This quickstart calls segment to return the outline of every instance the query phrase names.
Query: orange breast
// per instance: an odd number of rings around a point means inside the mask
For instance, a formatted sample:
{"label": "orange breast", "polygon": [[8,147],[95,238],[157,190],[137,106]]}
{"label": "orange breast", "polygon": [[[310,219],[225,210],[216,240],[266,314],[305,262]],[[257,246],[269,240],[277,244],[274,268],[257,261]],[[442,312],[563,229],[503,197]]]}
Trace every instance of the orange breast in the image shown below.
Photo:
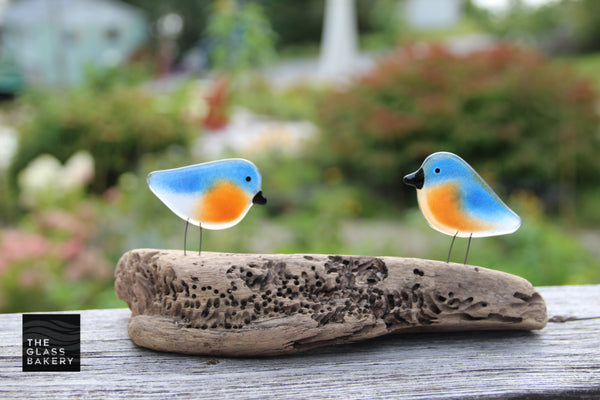
{"label": "orange breast", "polygon": [[457,186],[450,183],[434,186],[436,187],[421,190],[419,194],[419,200],[423,213],[429,222],[437,229],[447,234],[454,235],[456,231],[465,232],[476,232],[486,230],[489,228],[488,224],[472,217],[467,214],[461,203],[460,195]]}
{"label": "orange breast", "polygon": [[250,200],[250,196],[236,185],[227,181],[218,181],[214,186],[209,189],[197,204],[195,212],[195,218],[201,222],[214,223],[225,223],[230,222],[238,218],[248,206]]}

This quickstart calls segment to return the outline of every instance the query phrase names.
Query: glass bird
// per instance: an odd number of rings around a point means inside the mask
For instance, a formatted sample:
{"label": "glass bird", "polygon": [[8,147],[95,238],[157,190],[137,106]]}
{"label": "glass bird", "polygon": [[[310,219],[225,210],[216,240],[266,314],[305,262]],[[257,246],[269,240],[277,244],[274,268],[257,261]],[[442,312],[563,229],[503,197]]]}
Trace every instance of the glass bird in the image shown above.
{"label": "glass bird", "polygon": [[184,238],[184,253],[186,245],[188,223],[200,227],[200,253],[202,244],[202,228],[215,230],[229,228],[240,222],[245,216],[253,204],[266,204],[266,200],[261,191],[262,179],[259,170],[252,162],[242,159],[223,159],[174,169],[154,171],[148,175],[147,182],[150,189],[167,207],[186,222],[186,226]]}
{"label": "glass bird", "polygon": [[427,157],[420,168],[412,174],[406,175],[403,179],[405,183],[416,188],[419,207],[430,226],[439,231],[453,237],[448,255],[448,263],[455,237],[469,237],[465,261],[466,265],[470,245],[471,237],[483,237],[507,234],[514,232],[520,227],[521,221],[520,217],[507,206],[471,166],[457,155],[447,152],[437,152]]}

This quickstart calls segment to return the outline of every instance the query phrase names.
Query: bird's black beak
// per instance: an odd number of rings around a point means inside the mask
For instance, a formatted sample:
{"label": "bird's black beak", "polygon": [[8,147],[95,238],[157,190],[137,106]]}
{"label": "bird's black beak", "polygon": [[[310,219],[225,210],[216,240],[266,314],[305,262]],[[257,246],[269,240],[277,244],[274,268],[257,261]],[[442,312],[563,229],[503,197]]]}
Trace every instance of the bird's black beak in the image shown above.
{"label": "bird's black beak", "polygon": [[423,187],[424,183],[424,172],[422,168],[418,168],[420,169],[411,174],[407,175],[403,178],[404,183],[411,186],[415,187],[416,189],[420,189]]}
{"label": "bird's black beak", "polygon": [[263,205],[267,203],[267,199],[263,196],[262,191],[260,191],[253,197],[252,202],[252,203],[256,204]]}

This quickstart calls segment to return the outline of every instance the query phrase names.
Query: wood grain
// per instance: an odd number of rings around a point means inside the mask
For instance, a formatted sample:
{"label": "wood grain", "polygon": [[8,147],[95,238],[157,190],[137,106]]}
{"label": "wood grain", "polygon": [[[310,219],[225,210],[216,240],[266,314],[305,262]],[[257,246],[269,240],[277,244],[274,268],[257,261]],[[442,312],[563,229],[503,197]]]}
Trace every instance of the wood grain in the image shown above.
{"label": "wood grain", "polygon": [[136,344],[156,350],[219,356],[267,356],[301,352],[330,344],[352,342],[394,333],[424,331],[495,330],[531,330],[544,328],[546,321],[546,307],[543,299],[527,281],[516,276],[480,267],[411,258],[297,254],[284,255],[204,253],[200,256],[170,250],[140,249],[127,252],[117,264],[115,286],[118,297],[127,302],[133,313],[129,326],[129,335]]}
{"label": "wood grain", "polygon": [[[127,327],[131,312],[127,309],[80,311],[82,323],[82,371],[69,373],[21,373],[21,314],[0,314],[0,399],[44,398],[49,399],[224,399],[330,399],[334,398],[429,399],[562,399],[600,399],[600,285],[537,288],[547,303],[550,321],[542,331],[501,331],[425,333],[386,336],[357,343],[320,348],[299,355],[253,359],[181,355],[151,351],[134,345],[128,336]],[[562,324],[553,320],[566,320]]]}

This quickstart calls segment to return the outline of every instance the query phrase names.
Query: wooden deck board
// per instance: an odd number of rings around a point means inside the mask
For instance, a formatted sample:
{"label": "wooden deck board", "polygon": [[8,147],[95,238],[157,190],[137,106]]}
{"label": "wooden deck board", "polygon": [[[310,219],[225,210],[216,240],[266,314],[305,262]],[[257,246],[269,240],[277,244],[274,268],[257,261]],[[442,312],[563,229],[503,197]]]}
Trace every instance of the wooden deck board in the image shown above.
{"label": "wooden deck board", "polygon": [[549,322],[545,330],[533,332],[513,331],[411,334],[388,336],[358,343],[332,346],[297,355],[257,359],[218,358],[161,353],[137,347],[127,336],[128,309],[73,311],[81,314],[81,372],[21,372],[21,314],[0,314],[0,399],[44,398],[71,399],[193,398],[278,399],[377,398],[445,399],[460,398],[563,398],[600,399],[600,285],[537,288],[547,302],[549,318],[568,322]]}

